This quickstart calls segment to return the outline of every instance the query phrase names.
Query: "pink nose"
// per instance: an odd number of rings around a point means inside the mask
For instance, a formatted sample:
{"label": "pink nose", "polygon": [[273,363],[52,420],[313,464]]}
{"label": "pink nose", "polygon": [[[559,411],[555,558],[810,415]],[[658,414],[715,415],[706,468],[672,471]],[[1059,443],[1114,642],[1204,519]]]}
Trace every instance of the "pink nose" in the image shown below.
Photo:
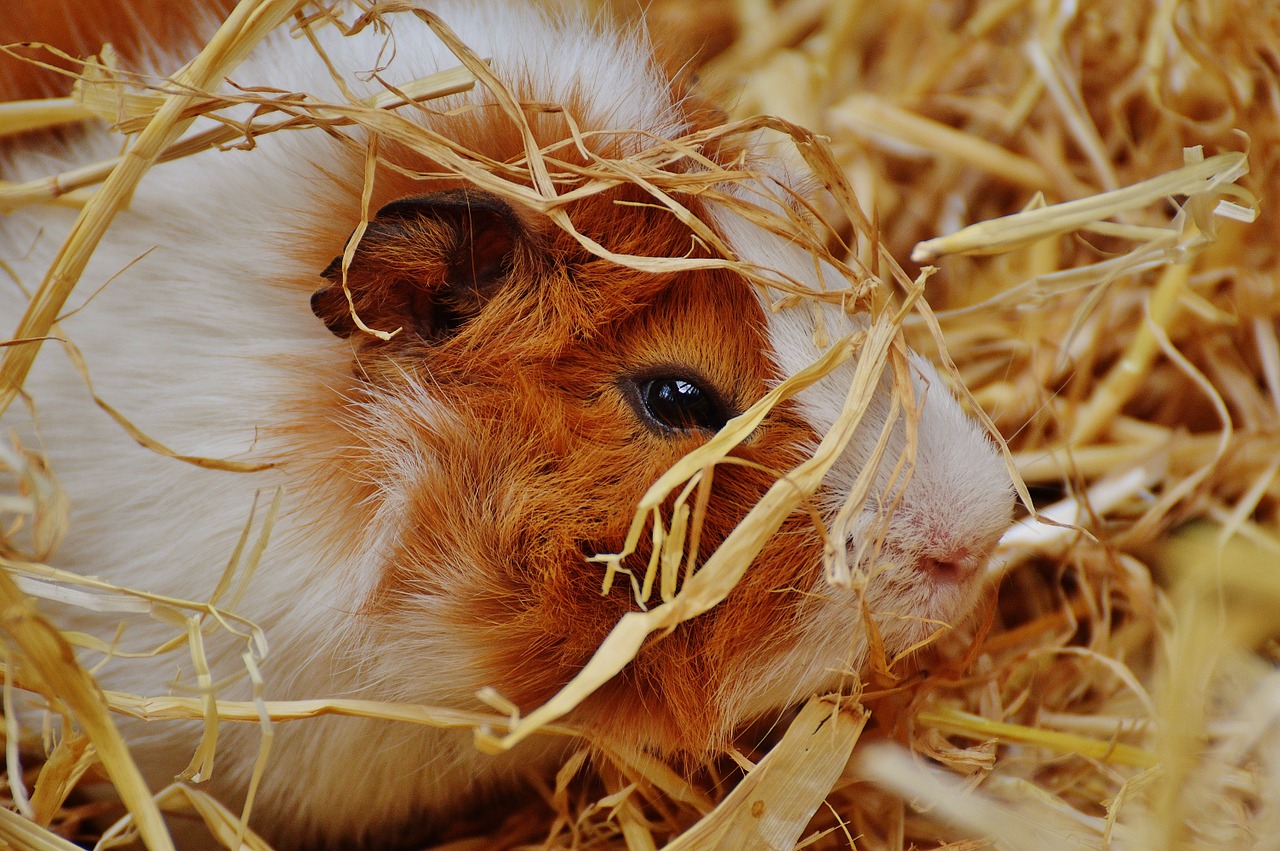
{"label": "pink nose", "polygon": [[957,583],[966,581],[975,573],[982,562],[984,558],[975,557],[963,550],[941,558],[930,556],[921,557],[917,563],[917,568],[935,581]]}
{"label": "pink nose", "polygon": [[974,570],[972,559],[961,558],[953,559],[941,559],[929,557],[924,557],[915,565],[935,581],[950,582],[962,582],[972,574]]}

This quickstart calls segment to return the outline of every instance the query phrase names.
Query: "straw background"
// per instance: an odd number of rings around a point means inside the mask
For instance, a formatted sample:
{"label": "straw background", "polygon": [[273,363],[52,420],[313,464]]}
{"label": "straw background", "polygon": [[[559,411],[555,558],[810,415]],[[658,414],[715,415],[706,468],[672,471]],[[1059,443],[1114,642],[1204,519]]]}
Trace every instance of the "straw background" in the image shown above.
{"label": "straw background", "polygon": [[[863,2],[836,0],[653,0],[647,11],[654,30],[676,54],[693,54],[699,92],[727,106],[730,120],[772,114],[819,133],[869,221],[835,200],[819,208],[832,232],[818,235],[835,257],[884,281],[873,298],[892,316],[926,261],[925,309],[905,312],[903,331],[916,349],[956,363],[955,377],[1006,440],[1027,497],[1055,523],[1027,523],[1011,532],[997,557],[998,593],[973,629],[947,636],[916,658],[875,660],[861,696],[809,702],[784,729],[745,732],[737,751],[686,775],[654,761],[577,755],[552,783],[531,779],[531,796],[457,826],[438,849],[956,848],[1268,848],[1280,834],[1280,371],[1277,189],[1280,185],[1280,7],[1268,0],[1010,0]],[[86,675],[39,670],[65,648],[7,579],[0,584],[10,681],[62,696],[98,745],[99,767],[84,735],[67,735],[47,759],[26,730],[23,784],[9,783],[15,812],[0,813],[0,842],[20,848],[66,848],[53,832],[83,840],[99,807],[70,792],[81,776],[112,777],[152,848],[164,847],[154,808],[131,789],[122,755],[103,750],[105,710]],[[0,564],[31,576],[55,539],[62,498],[36,455],[11,449],[0,442]],[[182,130],[183,106],[171,100],[133,144],[155,156]],[[189,801],[234,844],[234,817],[181,790],[161,804]],[[217,61],[186,70],[197,89],[216,81]],[[0,186],[0,203],[28,203],[30,188]],[[16,391],[12,358],[0,372],[0,397]],[[119,170],[98,192],[128,191]],[[5,739],[16,757],[20,733],[10,724]],[[1056,206],[1092,197],[1091,208]]]}

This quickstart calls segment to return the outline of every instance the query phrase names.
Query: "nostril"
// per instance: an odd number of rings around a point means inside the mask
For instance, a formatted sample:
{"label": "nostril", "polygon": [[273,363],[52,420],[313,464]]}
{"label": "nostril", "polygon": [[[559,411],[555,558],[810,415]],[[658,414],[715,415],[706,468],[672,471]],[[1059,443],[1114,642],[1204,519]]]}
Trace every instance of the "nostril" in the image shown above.
{"label": "nostril", "polygon": [[921,578],[946,584],[971,583],[992,555],[998,541],[998,535],[974,534],[963,529],[941,528],[936,520],[911,522],[910,518],[896,530],[892,543]]}
{"label": "nostril", "polygon": [[994,540],[975,546],[953,544],[943,547],[932,547],[918,554],[916,558],[916,567],[919,572],[933,580],[943,582],[958,583],[971,581],[989,560],[995,548],[996,541]]}
{"label": "nostril", "polygon": [[973,575],[980,561],[966,553],[944,558],[939,558],[926,556],[919,559],[917,563],[918,569],[936,581],[958,583],[966,580]]}

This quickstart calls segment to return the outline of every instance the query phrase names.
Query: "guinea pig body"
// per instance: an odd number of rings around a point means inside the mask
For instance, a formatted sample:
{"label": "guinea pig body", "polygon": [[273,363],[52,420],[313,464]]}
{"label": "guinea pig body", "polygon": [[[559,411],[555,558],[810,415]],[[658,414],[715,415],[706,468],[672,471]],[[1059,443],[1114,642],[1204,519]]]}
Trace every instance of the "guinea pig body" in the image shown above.
{"label": "guinea pig body", "polygon": [[[312,130],[269,134],[250,151],[210,152],[153,168],[96,251],[78,291],[84,304],[57,329],[82,352],[98,395],[175,453],[266,465],[253,473],[203,469],[141,448],[98,406],[56,342],[46,343],[28,383],[35,421],[14,405],[4,422],[44,449],[72,501],[71,529],[53,563],[171,598],[209,600],[245,527],[260,528],[264,505],[284,494],[260,565],[230,609],[262,627],[271,650],[262,666],[268,700],[351,697],[483,710],[475,692],[490,685],[523,710],[537,706],[573,677],[635,598],[623,582],[601,595],[602,567],[588,557],[621,550],[638,498],[669,466],[778,383],[822,355],[813,331],[816,310],[830,339],[858,330],[860,320],[831,305],[772,309],[776,295],[725,268],[653,275],[606,262],[547,219],[411,157],[376,176],[368,228],[343,273],[340,256],[360,219],[363,157],[327,134]],[[724,743],[737,725],[856,677],[866,654],[865,610],[893,653],[966,616],[980,593],[979,567],[1009,519],[1011,500],[1002,461],[925,363],[912,360],[920,411],[915,467],[891,517],[870,509],[851,529],[847,548],[884,533],[863,599],[822,579],[822,539],[808,510],[787,519],[725,602],[653,643],[567,720],[617,746],[701,755]],[[252,824],[283,846],[390,845],[561,752],[560,740],[538,737],[497,758],[475,751],[470,733],[334,717],[278,724]],[[615,157],[685,133],[697,119],[656,65],[644,35],[498,3],[431,5],[523,102],[561,105],[597,153]],[[842,408],[853,367],[848,363],[783,405],[718,468],[700,544],[705,558],[779,476],[805,458]],[[581,233],[619,254],[683,258],[695,248],[688,228],[628,186],[569,207]],[[379,66],[381,78],[399,84],[459,63],[427,27],[406,16],[390,60],[379,33],[344,38],[330,26],[316,32],[329,60],[346,74]],[[524,155],[519,130],[482,85],[442,106],[402,114],[501,163]],[[0,218],[0,255],[26,290],[37,286],[74,218],[66,209],[39,206]],[[813,285],[835,271],[720,205],[694,206],[742,260]],[[310,43],[277,37],[235,71],[234,82],[343,98]],[[118,154],[119,137],[91,127],[52,152],[27,144],[0,150],[5,180],[32,179]],[[199,734],[198,724],[123,723],[137,755],[157,788],[184,769]],[[210,789],[232,807],[242,802],[261,741],[257,725],[223,724]],[[865,465],[890,410],[886,390],[825,482],[815,509],[829,521]],[[189,660],[175,656],[170,666],[109,660],[99,674],[106,688],[148,695],[194,689]],[[216,631],[206,644],[220,699],[247,698],[242,636]],[[118,645],[129,652],[153,647],[174,634],[171,624],[131,623]],[[558,111],[526,111],[540,145],[574,138]],[[0,316],[13,325],[26,303],[20,286],[0,280]],[[67,610],[66,618],[109,637],[113,616]],[[383,341],[357,328],[350,307],[368,327],[400,332]],[[184,58],[156,54],[157,67],[172,69]]]}

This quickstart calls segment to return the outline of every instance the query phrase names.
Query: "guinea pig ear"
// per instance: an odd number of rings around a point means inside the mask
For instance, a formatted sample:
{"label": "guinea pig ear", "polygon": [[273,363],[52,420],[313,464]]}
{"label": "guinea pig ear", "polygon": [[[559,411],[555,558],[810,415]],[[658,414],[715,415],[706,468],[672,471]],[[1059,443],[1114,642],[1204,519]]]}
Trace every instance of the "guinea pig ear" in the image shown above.
{"label": "guinea pig ear", "polygon": [[[346,283],[357,315],[369,328],[413,334],[427,341],[447,338],[477,314],[508,278],[523,231],[516,212],[498,196],[477,190],[457,189],[400,199],[382,207],[370,221],[348,267]],[[349,337],[357,330],[343,287],[341,254],[320,274],[331,283],[313,293],[311,309],[337,337]]]}

